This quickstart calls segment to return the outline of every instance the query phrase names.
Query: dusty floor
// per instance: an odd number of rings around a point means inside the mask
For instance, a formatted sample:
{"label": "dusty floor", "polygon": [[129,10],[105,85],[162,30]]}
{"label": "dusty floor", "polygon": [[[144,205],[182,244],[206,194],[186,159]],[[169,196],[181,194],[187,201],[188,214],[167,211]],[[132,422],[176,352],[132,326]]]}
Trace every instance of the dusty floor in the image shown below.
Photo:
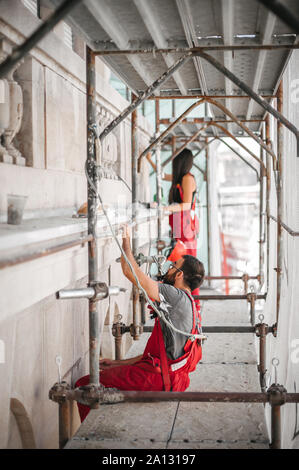
{"label": "dusty floor", "polygon": [[[124,403],[116,405],[106,405],[97,410],[91,411],[83,424],[73,438],[67,444],[66,448],[121,449],[132,449],[136,448],[151,449],[216,449],[220,448],[231,449],[257,449],[268,448],[268,438],[265,424],[263,404],[169,402],[165,403],[141,404]],[[190,375],[191,383],[188,391],[260,391],[253,334],[238,334],[210,334],[203,347],[203,357],[195,372]],[[207,301],[202,304],[203,325],[234,325],[249,324],[247,301]],[[143,339],[133,345],[127,357],[131,357],[141,354],[149,334],[144,334]],[[205,289],[204,294],[210,292]]]}

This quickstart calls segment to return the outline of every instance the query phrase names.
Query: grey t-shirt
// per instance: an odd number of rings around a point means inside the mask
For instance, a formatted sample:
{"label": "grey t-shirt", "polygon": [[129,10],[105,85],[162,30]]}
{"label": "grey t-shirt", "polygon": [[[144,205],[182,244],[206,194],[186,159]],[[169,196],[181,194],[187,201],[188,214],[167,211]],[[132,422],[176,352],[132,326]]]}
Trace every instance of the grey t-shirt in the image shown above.
{"label": "grey t-shirt", "polygon": [[[192,303],[187,294],[182,290],[168,284],[158,283],[159,293],[161,301],[159,305],[163,311],[167,320],[169,321],[178,329],[185,332],[191,333],[193,324],[193,316]],[[168,357],[173,360],[177,359],[184,354],[184,346],[189,337],[176,332],[161,320],[160,321],[165,343],[166,352]]]}

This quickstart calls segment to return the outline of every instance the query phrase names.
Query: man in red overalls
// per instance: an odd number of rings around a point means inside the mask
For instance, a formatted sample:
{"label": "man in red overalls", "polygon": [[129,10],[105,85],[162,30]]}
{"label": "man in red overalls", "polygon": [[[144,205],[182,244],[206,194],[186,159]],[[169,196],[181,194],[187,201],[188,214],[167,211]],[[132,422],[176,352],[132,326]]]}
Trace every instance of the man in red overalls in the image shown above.
{"label": "man in red overalls", "polygon": [[[100,364],[100,383],[105,386],[130,391],[185,391],[190,384],[189,373],[195,370],[197,364],[202,357],[201,341],[197,339],[193,341],[187,336],[175,331],[164,322],[156,317],[153,331],[148,341],[143,354],[137,357],[124,360],[101,359]],[[190,293],[203,282],[204,274],[203,264],[196,258],[190,255],[186,255],[172,264],[165,275],[162,283],[153,280],[142,271],[137,264],[131,251],[129,231],[125,226],[123,241],[123,249],[131,264],[141,285],[152,300],[159,304],[158,308],[163,311],[168,321],[181,331],[188,333],[196,334],[200,332],[200,316]],[[124,275],[136,286],[136,281],[128,265],[122,255],[121,264]],[[89,411],[89,407],[78,404],[81,421],[84,420]],[[76,382],[76,387],[87,385],[89,381],[89,376],[84,376]]]}

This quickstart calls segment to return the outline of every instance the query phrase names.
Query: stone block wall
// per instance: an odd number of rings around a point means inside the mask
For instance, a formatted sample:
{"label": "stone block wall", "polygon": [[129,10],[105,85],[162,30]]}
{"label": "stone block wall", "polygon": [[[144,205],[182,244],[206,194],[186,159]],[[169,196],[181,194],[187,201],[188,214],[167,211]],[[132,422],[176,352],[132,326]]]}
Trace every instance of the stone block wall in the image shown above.
{"label": "stone block wall", "polygon": [[[2,137],[0,151],[0,243],[0,281],[1,285],[0,314],[0,448],[19,448],[23,447],[58,448],[58,406],[48,399],[49,390],[59,377],[55,359],[58,354],[62,357],[62,375],[72,386],[79,377],[88,373],[88,304],[86,300],[57,301],[55,293],[60,289],[86,286],[88,269],[87,262],[87,247],[81,245],[47,256],[8,266],[7,261],[60,244],[86,234],[87,228],[86,220],[72,218],[72,214],[86,199],[87,188],[84,167],[86,156],[86,95],[84,49],[79,54],[69,48],[62,42],[59,28],[52,32],[26,57],[13,74],[14,94],[7,80],[0,83],[0,130]],[[120,313],[128,325],[132,320],[131,284],[122,275],[120,264],[115,261],[121,254],[102,219],[97,223],[100,234],[106,228],[106,235],[99,240],[99,281],[127,288],[126,292],[98,303],[101,335],[101,352],[103,356],[114,357],[114,340],[110,327]],[[131,187],[131,121],[128,117],[104,142],[103,161],[104,177],[100,184],[100,192],[105,203],[109,204],[112,212],[129,205],[132,195],[116,175],[120,175]],[[1,54],[3,59],[14,45],[21,43],[41,22],[18,0],[0,3]],[[102,129],[129,104],[108,84],[110,71],[98,58],[96,63],[98,124]],[[22,226],[7,225],[7,194],[28,195]],[[156,236],[156,217],[151,213],[151,220],[141,220],[142,234],[139,250],[148,254],[150,238]],[[138,184],[140,201],[150,201],[148,184],[148,164],[144,161]],[[152,131],[148,122],[140,116],[138,126],[140,153],[148,144]],[[75,404],[72,408],[72,432],[80,425]],[[130,347],[132,340],[128,334],[123,342],[123,354]],[[25,431],[20,431],[19,420],[21,416]],[[7,110],[11,111],[12,121],[7,120]]]}

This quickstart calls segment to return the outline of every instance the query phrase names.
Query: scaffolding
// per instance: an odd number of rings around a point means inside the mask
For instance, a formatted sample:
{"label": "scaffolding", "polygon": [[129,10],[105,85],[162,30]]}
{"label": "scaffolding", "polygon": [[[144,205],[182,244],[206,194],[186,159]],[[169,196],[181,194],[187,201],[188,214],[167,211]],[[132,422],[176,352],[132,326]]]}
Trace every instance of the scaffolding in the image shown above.
{"label": "scaffolding", "polygon": [[[271,449],[281,448],[281,406],[287,403],[299,403],[299,393],[290,393],[281,385],[274,383],[267,389],[265,384],[266,340],[268,334],[277,335],[280,303],[283,244],[282,239],[282,229],[286,229],[291,236],[297,237],[299,233],[289,228],[283,221],[282,184],[283,138],[283,125],[296,136],[298,149],[299,131],[282,113],[283,97],[281,80],[275,93],[262,96],[256,92],[207,52],[246,50],[260,51],[267,50],[290,51],[299,47],[295,44],[234,45],[173,48],[133,48],[124,50],[106,46],[100,50],[86,46],[87,141],[87,154],[86,167],[88,186],[88,236],[83,238],[39,252],[2,263],[2,268],[45,256],[78,244],[88,243],[88,285],[86,289],[75,289],[57,292],[57,298],[88,298],[89,308],[89,363],[90,385],[72,390],[66,382],[55,383],[49,392],[49,398],[59,404],[59,441],[61,449],[68,440],[69,419],[68,400],[75,400],[96,409],[103,403],[174,401],[270,403],[272,412],[272,424]],[[132,197],[133,209],[137,201],[136,183],[141,160],[156,147],[156,176],[158,211],[158,232],[157,249],[160,256],[165,245],[162,239],[162,226],[161,191],[162,169],[169,161],[161,162],[160,144],[179,123],[189,123],[183,120],[194,108],[204,103],[217,107],[231,120],[202,119],[192,123],[204,125],[177,150],[172,140],[173,153],[169,160],[175,158],[179,151],[201,135],[205,141],[206,160],[208,165],[208,146],[211,142],[207,129],[211,127],[236,139],[222,124],[235,123],[259,144],[261,151],[260,158],[247,149],[260,166],[259,172],[255,169],[260,186],[260,234],[259,271],[258,275],[228,276],[213,276],[209,267],[207,280],[227,279],[241,279],[244,284],[244,295],[199,295],[199,300],[246,300],[250,305],[251,326],[245,327],[225,326],[203,327],[203,332],[216,333],[254,333],[259,339],[259,363],[258,367],[262,392],[250,393],[208,392],[130,392],[103,388],[99,381],[99,325],[97,307],[97,301],[119,292],[114,288],[98,281],[97,241],[95,232],[98,197],[96,190],[99,177],[97,170],[97,147],[127,116],[132,115]],[[134,95],[131,104],[98,135],[96,117],[96,96],[95,57],[103,57],[141,55],[180,54],[162,75],[151,84],[141,93]],[[159,96],[154,96],[159,88],[189,62],[202,58],[247,95],[237,96],[230,94],[211,96],[205,94],[177,95],[175,91]],[[267,257],[267,288],[269,277],[270,220],[277,222],[277,280],[276,323],[270,327],[260,317],[260,323],[256,323],[255,312],[255,303],[257,299],[265,300],[267,293],[248,292],[248,279],[257,279],[261,284],[264,271],[262,256],[262,244],[266,243]],[[0,65],[0,78],[5,76],[56,24],[80,4],[80,0],[65,0],[47,21]],[[140,156],[137,152],[137,107],[147,99],[156,99],[156,127],[154,140]],[[121,340],[124,334],[129,332],[136,341],[143,332],[150,332],[151,328],[143,325],[138,317],[137,308],[139,302],[144,303],[144,299],[134,286],[133,295],[133,325],[125,325],[119,321],[113,324],[112,331],[115,338],[116,357],[121,358]],[[265,113],[262,119],[240,119],[225,106],[219,102],[218,98],[227,100],[244,98],[252,100],[261,106]],[[159,99],[188,99],[200,99],[174,121],[159,119]],[[295,16],[278,2],[261,1],[283,20],[299,31]],[[277,218],[269,213],[269,203],[271,159],[275,178],[277,201]],[[277,120],[277,156],[272,149],[269,137],[269,114]],[[259,135],[248,128],[244,123],[259,123],[261,131]],[[266,99],[277,99],[276,110]],[[159,134],[160,123],[168,125],[167,129]],[[266,214],[266,229],[263,237],[262,222]],[[137,258],[137,244],[135,239],[132,252]],[[204,175],[209,185],[208,171],[206,167]],[[263,184],[266,188],[266,202],[263,198]],[[210,245],[208,245],[208,261],[210,264]],[[265,164],[262,149],[267,153]],[[207,198],[207,214],[209,214],[209,202]],[[215,138],[220,139],[216,131]],[[133,212],[133,223],[136,216]]]}

